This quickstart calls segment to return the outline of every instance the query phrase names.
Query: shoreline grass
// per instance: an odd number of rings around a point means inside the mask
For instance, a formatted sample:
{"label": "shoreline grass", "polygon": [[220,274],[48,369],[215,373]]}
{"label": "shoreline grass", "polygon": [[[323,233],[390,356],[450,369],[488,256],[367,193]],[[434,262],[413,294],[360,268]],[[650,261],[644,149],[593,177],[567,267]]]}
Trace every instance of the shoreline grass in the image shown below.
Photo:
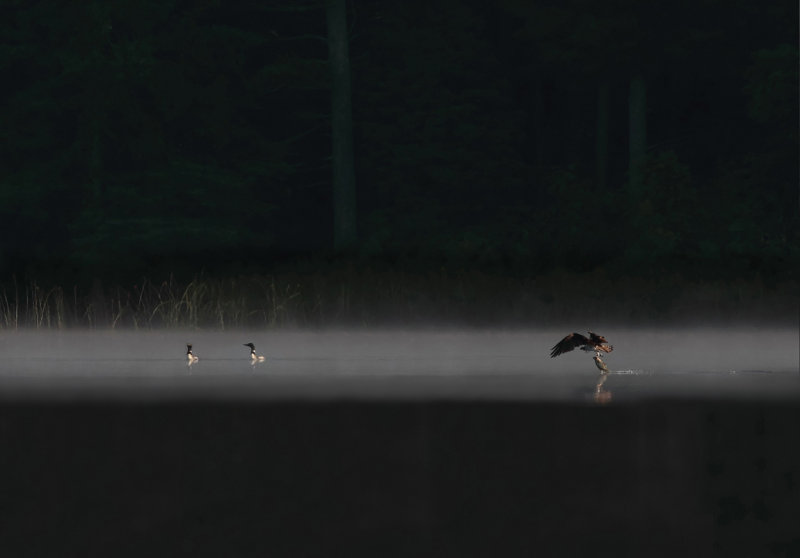
{"label": "shoreline grass", "polygon": [[800,289],[794,281],[768,286],[759,281],[744,280],[692,282],[676,276],[653,279],[610,277],[601,272],[586,274],[556,272],[534,277],[511,277],[472,271],[452,274],[444,271],[421,273],[349,269],[324,274],[306,273],[243,276],[221,279],[198,277],[183,283],[171,277],[159,282],[146,279],[129,286],[100,287],[98,283],[88,290],[43,285],[35,280],[21,285],[14,280],[0,289],[0,330],[85,328],[96,329],[154,329],[167,328],[200,329],[365,327],[451,325],[491,327],[531,327],[565,325],[575,328],[593,327],[597,324],[709,324],[756,323],[797,324]]}

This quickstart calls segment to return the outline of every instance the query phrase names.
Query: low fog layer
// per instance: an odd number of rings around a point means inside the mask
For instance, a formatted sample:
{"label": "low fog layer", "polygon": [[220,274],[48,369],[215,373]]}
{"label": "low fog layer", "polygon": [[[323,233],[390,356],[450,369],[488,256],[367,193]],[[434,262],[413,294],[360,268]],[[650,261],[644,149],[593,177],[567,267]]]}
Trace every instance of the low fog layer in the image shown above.
{"label": "low fog layer", "polygon": [[[494,331],[421,330],[345,331],[316,332],[308,331],[191,332],[170,330],[142,332],[110,331],[0,332],[0,381],[5,397],[28,393],[66,394],[80,391],[98,396],[148,396],[355,397],[453,397],[555,399],[575,399],[591,393],[598,374],[590,355],[578,350],[551,359],[550,348],[570,330]],[[753,394],[800,395],[798,333],[789,329],[654,329],[630,330],[596,328],[616,349],[603,357],[612,373],[604,386],[627,397],[642,396]],[[251,366],[247,342],[253,343],[267,361]],[[187,342],[201,360],[189,368],[185,356]]]}

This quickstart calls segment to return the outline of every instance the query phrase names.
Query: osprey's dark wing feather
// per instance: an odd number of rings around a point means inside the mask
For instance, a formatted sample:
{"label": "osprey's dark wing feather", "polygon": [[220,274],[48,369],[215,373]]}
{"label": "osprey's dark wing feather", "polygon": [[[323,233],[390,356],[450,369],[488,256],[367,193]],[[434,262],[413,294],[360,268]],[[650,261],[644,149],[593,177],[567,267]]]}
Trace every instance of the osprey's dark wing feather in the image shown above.
{"label": "osprey's dark wing feather", "polygon": [[564,353],[585,345],[589,343],[589,339],[579,333],[574,332],[568,335],[564,338],[551,349],[551,358],[558,356]]}

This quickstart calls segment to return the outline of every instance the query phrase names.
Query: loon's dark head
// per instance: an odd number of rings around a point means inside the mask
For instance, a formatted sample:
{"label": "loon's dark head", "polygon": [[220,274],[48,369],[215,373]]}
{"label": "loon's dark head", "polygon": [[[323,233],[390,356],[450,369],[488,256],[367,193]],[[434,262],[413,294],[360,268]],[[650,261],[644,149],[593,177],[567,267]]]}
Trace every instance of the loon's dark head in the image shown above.
{"label": "loon's dark head", "polygon": [[192,346],[191,344],[187,344],[187,354],[192,354]]}
{"label": "loon's dark head", "polygon": [[255,349],[255,347],[253,343],[247,343],[245,344],[242,345],[249,347],[253,352]]}

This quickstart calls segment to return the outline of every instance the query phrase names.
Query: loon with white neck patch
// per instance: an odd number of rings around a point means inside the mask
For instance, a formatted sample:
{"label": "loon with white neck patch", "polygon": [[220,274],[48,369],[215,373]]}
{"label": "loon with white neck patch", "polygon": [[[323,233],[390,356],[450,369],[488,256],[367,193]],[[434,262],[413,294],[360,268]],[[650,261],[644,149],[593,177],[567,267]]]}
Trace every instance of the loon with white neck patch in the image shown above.
{"label": "loon with white neck patch", "polygon": [[250,355],[252,363],[259,362],[264,362],[266,358],[262,355],[257,355],[256,352],[255,347],[253,343],[247,343],[242,345],[249,347],[251,350]]}

